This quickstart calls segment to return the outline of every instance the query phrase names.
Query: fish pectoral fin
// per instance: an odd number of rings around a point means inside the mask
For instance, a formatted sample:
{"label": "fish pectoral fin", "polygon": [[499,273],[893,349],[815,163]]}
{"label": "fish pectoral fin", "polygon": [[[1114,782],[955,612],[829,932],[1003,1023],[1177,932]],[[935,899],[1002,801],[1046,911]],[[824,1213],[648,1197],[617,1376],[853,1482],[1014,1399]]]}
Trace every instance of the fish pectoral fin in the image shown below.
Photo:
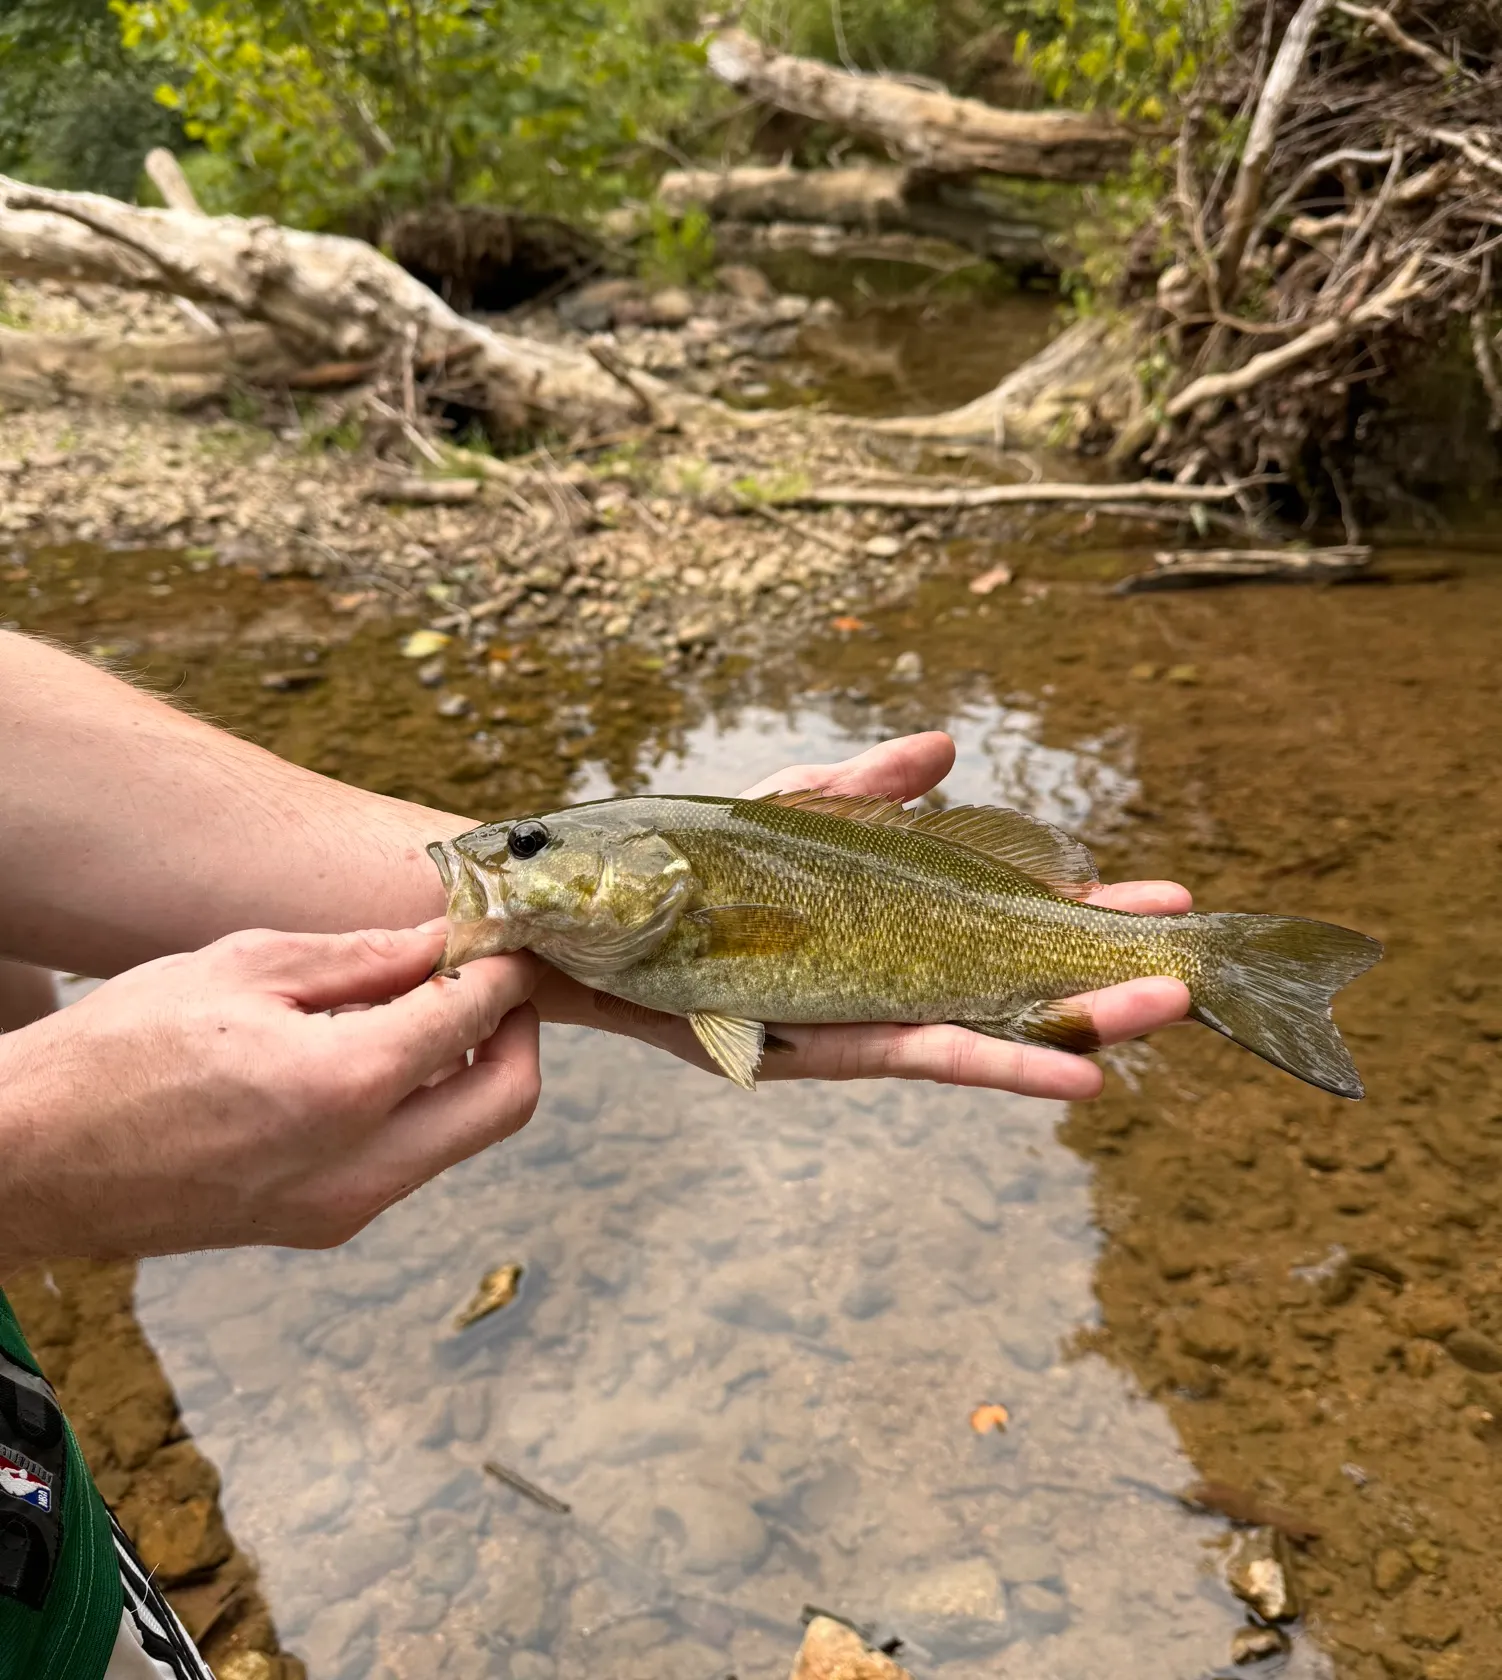
{"label": "fish pectoral fin", "polygon": [[798,948],[807,937],[808,920],[801,912],[774,905],[756,904],[733,904],[707,907],[688,913],[686,919],[706,930],[709,936],[708,945],[702,954],[708,957],[753,956],[782,954]]}
{"label": "fish pectoral fin", "polygon": [[987,1036],[1040,1047],[1053,1048],[1080,1055],[1092,1054],[1102,1049],[1101,1041],[1092,1019],[1084,1010],[1054,1002],[1044,1002],[1033,1005],[1010,1017],[992,1020],[963,1020],[955,1024]]}
{"label": "fish pectoral fin", "polygon": [[690,1013],[689,1020],[698,1039],[713,1060],[729,1079],[748,1091],[755,1091],[755,1076],[761,1060],[765,1038],[765,1028],[762,1023],[708,1011]]}

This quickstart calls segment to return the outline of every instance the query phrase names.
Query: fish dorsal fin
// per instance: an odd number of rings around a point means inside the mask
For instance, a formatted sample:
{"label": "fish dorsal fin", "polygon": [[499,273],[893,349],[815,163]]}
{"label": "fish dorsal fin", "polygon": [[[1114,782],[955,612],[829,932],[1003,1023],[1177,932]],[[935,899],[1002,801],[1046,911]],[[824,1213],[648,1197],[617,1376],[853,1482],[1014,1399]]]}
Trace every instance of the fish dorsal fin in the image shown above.
{"label": "fish dorsal fin", "polygon": [[963,806],[915,815],[904,813],[911,829],[982,853],[1004,863],[1064,897],[1085,898],[1100,883],[1093,856],[1083,844],[1051,824],[1012,809],[998,807]]}
{"label": "fish dorsal fin", "polygon": [[898,802],[877,795],[847,795],[831,794],[816,790],[790,791],[761,795],[761,802],[838,817],[875,826],[905,825],[911,814]]}

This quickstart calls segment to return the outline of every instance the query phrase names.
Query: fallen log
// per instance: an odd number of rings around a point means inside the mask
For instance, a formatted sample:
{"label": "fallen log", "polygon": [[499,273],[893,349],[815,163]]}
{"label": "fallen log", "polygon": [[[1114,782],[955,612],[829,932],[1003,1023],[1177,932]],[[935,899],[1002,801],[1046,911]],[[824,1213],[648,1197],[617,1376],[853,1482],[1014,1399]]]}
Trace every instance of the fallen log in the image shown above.
{"label": "fallen log", "polygon": [[194,407],[223,394],[235,380],[259,384],[285,383],[296,371],[273,333],[264,326],[249,324],[211,335],[199,331],[190,337],[121,338],[110,334],[50,334],[0,328],[0,398],[12,403],[32,405],[74,400],[148,403],[173,408]]}
{"label": "fallen log", "polygon": [[1134,322],[1094,316],[1078,320],[985,395],[955,409],[927,416],[901,416],[868,423],[874,432],[958,445],[984,445],[1025,450],[1074,446],[1099,433],[1121,433],[1137,419],[1144,405],[1137,369],[1139,334]]}
{"label": "fallen log", "polygon": [[726,171],[678,170],[664,175],[658,185],[657,200],[667,212],[680,216],[697,207],[716,221],[740,224],[807,224],[838,227],[865,234],[892,233],[940,240],[998,262],[1033,265],[1055,271],[1067,259],[1065,232],[1077,219],[1077,207],[1062,200],[1054,207],[1009,201],[1003,196],[898,168],[874,165],[824,170],[800,170],[787,167],[744,167]]}
{"label": "fallen log", "polygon": [[977,170],[1056,181],[1094,182],[1127,167],[1135,141],[1132,132],[1106,119],[1073,111],[1005,111],[978,101],[914,86],[893,77],[840,70],[821,62],[773,52],[738,28],[721,30],[708,45],[708,62],[713,72],[729,85],[781,109],[834,125],[885,145],[894,156],[917,168],[941,174],[966,174]]}
{"label": "fallen log", "polygon": [[[305,364],[380,360],[417,365],[455,399],[462,395],[507,431],[543,423],[566,429],[628,423],[641,401],[585,353],[504,334],[461,317],[426,287],[369,245],[355,239],[286,228],[260,218],[206,217],[189,212],[138,208],[103,196],[38,188],[0,176],[0,276],[94,282],[162,292],[233,310],[239,318],[269,327],[291,362]],[[643,374],[638,383],[669,401],[667,390]]]}
{"label": "fallen log", "polygon": [[1156,553],[1152,570],[1127,576],[1116,585],[1112,593],[1122,596],[1151,591],[1211,586],[1240,582],[1337,582],[1347,580],[1363,571],[1370,562],[1372,550],[1360,544],[1314,549],[1233,549],[1165,551]]}

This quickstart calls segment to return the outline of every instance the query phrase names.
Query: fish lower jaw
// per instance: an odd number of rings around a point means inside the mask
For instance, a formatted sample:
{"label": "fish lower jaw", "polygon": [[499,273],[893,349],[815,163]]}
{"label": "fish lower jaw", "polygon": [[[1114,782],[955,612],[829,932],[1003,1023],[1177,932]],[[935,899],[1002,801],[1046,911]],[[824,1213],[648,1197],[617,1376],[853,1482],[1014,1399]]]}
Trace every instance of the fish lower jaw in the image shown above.
{"label": "fish lower jaw", "polygon": [[487,956],[511,953],[523,948],[525,940],[503,915],[494,915],[476,919],[448,923],[446,941],[440,968],[451,968]]}

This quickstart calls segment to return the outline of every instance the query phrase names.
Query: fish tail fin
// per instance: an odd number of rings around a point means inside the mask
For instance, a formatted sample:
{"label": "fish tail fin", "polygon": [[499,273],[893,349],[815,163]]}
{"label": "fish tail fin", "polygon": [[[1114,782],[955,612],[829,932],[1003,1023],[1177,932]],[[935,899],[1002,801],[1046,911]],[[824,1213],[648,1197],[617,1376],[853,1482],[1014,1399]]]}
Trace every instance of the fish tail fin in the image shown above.
{"label": "fish tail fin", "polygon": [[1330,1014],[1334,994],[1381,958],[1382,944],[1368,936],[1334,925],[1300,918],[1224,913],[1198,917],[1208,935],[1198,974],[1191,984],[1192,1016],[1280,1068],[1313,1085],[1346,1098],[1360,1099],[1365,1087]]}

